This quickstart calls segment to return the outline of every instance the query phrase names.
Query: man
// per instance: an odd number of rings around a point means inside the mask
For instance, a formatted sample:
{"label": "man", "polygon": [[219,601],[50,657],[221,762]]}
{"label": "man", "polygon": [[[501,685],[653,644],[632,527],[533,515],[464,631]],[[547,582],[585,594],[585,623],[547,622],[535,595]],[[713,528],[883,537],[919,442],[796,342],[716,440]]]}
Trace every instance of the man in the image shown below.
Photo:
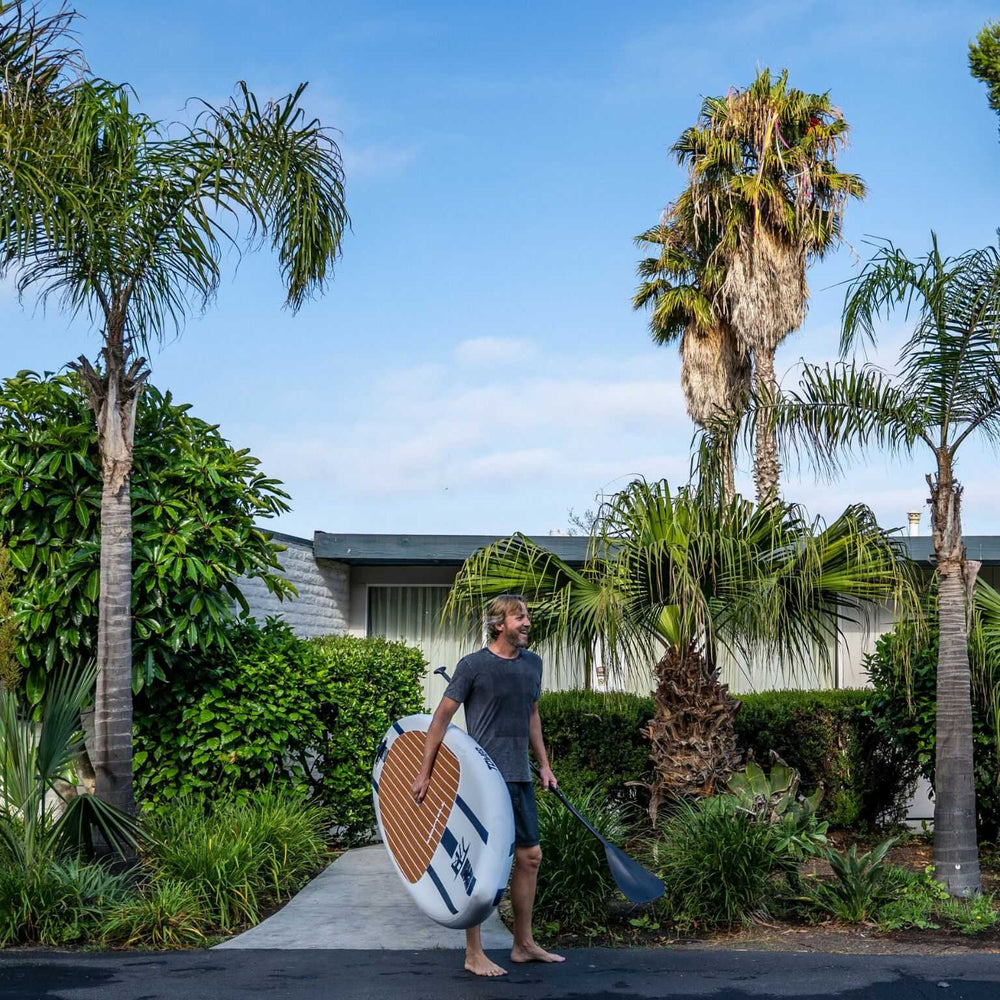
{"label": "man", "polygon": [[[510,959],[515,962],[563,962],[564,957],[547,952],[535,943],[532,933],[532,911],[541,856],[537,812],[528,758],[529,745],[538,762],[543,789],[555,789],[558,783],[550,767],[542,735],[538,704],[541,688],[542,658],[527,650],[530,621],[525,601],[520,595],[505,594],[491,600],[486,609],[487,646],[461,660],[428,728],[422,763],[412,787],[413,798],[419,805],[426,795],[436,755],[452,717],[464,702],[468,733],[486,750],[507,782],[515,818],[515,860],[510,892],[514,915],[514,941]],[[483,951],[480,926],[467,929],[465,969],[479,976],[503,976],[507,971],[490,960]]]}

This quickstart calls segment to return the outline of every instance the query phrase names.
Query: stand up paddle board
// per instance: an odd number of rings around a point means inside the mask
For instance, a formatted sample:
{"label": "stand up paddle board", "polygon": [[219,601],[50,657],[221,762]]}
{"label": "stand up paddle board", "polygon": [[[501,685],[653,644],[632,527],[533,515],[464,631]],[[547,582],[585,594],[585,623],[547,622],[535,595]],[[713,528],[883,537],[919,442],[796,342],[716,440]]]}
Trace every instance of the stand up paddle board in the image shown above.
{"label": "stand up paddle board", "polygon": [[422,759],[430,715],[418,714],[400,719],[388,730],[378,748],[372,778],[374,803],[380,834],[397,872],[419,908],[435,921],[450,928],[467,928],[480,924],[501,901],[510,874],[514,851],[514,820],[508,789],[495,763],[469,735],[450,724],[436,758],[426,798],[418,807],[410,792]]}

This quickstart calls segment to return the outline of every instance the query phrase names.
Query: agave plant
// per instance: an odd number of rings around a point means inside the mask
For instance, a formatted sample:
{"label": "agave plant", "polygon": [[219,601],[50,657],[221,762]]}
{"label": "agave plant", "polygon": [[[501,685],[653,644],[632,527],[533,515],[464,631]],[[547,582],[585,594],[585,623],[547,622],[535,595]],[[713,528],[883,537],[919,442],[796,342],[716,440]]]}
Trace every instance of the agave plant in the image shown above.
{"label": "agave plant", "polygon": [[[777,501],[756,507],[739,496],[729,502],[689,487],[673,492],[667,482],[636,481],[601,507],[585,563],[577,568],[519,534],[484,547],[465,562],[450,593],[446,614],[475,621],[486,598],[514,590],[526,596],[536,637],[597,653],[613,681],[627,674],[649,678],[650,666],[660,661],[656,702],[663,707],[649,727],[655,739],[670,715],[671,738],[659,746],[685,741],[704,754],[702,793],[707,793],[736,766],[731,720],[735,704],[717,676],[723,654],[745,668],[762,653],[792,666],[828,657],[842,618],[865,623],[877,602],[893,601],[916,614],[918,601],[911,566],[893,539],[880,529],[867,507],[850,507],[832,524],[809,520],[799,507]],[[654,738],[654,760],[658,776],[652,792],[651,813],[659,800],[677,793],[675,761],[657,753]],[[701,673],[698,683],[680,683],[691,671],[691,656]],[[689,795],[691,767],[680,770]],[[713,724],[720,713],[730,719],[725,727]],[[718,753],[720,747],[733,746],[733,752]]]}
{"label": "agave plant", "polygon": [[45,704],[40,724],[35,724],[22,713],[18,695],[7,689],[0,690],[0,853],[6,862],[26,870],[67,853],[81,853],[92,846],[91,831],[96,829],[107,844],[118,849],[135,847],[137,828],[130,818],[93,795],[67,795],[63,790],[84,747],[79,713],[93,690],[95,677],[93,669],[75,675],[59,675]]}

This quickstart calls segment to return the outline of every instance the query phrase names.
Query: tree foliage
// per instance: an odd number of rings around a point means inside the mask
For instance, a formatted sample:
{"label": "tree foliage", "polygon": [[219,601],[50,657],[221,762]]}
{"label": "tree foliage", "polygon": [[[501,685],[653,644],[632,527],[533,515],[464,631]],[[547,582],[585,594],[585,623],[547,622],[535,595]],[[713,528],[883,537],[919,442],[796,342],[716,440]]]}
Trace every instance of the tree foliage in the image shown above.
{"label": "tree foliage", "polygon": [[[133,569],[132,623],[135,648],[133,689],[167,677],[176,655],[198,650],[208,657],[226,648],[225,623],[238,605],[246,605],[235,581],[240,577],[258,577],[279,597],[293,590],[280,574],[279,546],[254,524],[288,509],[279,481],[265,477],[249,450],[232,448],[216,427],[191,414],[188,407],[150,387],[140,401],[133,494],[136,506]],[[44,376],[23,372],[0,383],[0,530],[9,549],[21,626],[17,650],[31,703],[40,702],[52,671],[91,663],[95,657],[99,569],[100,458],[86,403],[74,375]]]}
{"label": "tree foliage", "polygon": [[972,76],[987,85],[989,106],[994,110],[1000,112],[1000,22],[990,21],[981,30],[974,41],[969,42],[969,65]]}

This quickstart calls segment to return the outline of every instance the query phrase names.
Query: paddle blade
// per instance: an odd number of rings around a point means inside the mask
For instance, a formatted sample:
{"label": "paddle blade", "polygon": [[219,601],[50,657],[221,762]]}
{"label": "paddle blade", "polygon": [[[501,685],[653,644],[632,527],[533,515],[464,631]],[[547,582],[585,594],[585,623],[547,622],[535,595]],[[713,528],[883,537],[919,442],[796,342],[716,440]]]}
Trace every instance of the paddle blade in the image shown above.
{"label": "paddle blade", "polygon": [[606,842],[605,847],[608,865],[615,883],[624,896],[633,903],[646,903],[654,901],[663,895],[665,888],[661,880],[651,872],[639,864],[614,845]]}

